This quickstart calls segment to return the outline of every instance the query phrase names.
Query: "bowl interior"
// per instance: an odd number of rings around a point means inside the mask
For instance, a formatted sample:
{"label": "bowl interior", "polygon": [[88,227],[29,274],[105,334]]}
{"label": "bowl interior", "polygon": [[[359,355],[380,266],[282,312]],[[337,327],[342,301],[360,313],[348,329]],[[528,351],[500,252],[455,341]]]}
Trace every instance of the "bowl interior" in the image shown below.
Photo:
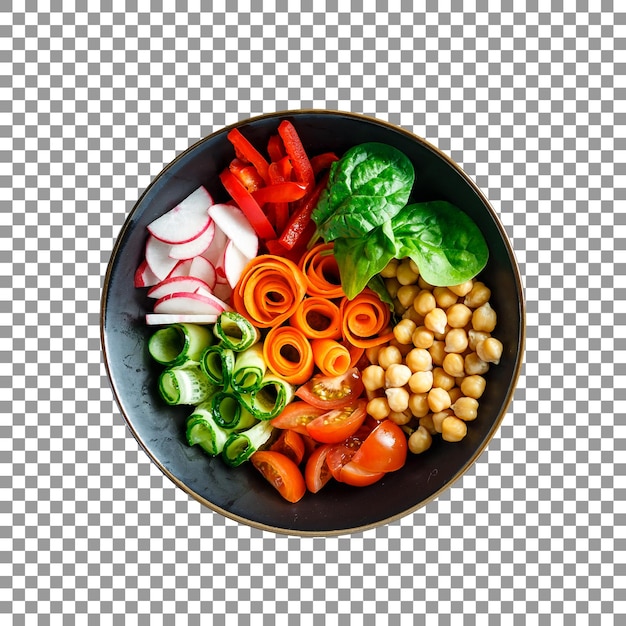
{"label": "bowl interior", "polygon": [[480,276],[492,290],[491,302],[500,319],[495,334],[505,345],[502,361],[487,372],[487,389],[480,401],[479,418],[470,424],[466,438],[458,443],[446,443],[436,437],[430,450],[419,456],[410,455],[405,467],[367,488],[348,487],[331,481],[319,494],[307,494],[298,504],[286,503],[251,466],[230,469],[218,458],[210,458],[197,447],[190,448],[184,439],[185,423],[190,407],[167,407],[156,391],[159,367],[150,360],[146,340],[155,329],[145,326],[144,315],[150,309],[145,289],[133,288],[133,275],[143,256],[148,224],[203,184],[217,201],[227,199],[217,175],[234,156],[226,128],[186,150],[153,181],[127,218],[115,246],[107,272],[102,300],[101,328],[105,363],[117,401],[133,435],[160,469],[181,488],[213,510],[256,527],[298,534],[331,534],[365,529],[395,519],[427,503],[460,476],[475,460],[496,431],[510,403],[521,365],[524,337],[524,304],[519,272],[505,232],[497,216],[477,187],[455,164],[433,146],[401,129],[367,117],[337,112],[281,112],[241,123],[240,130],[257,146],[263,146],[282,118],[292,119],[310,155],[332,150],[339,154],[362,141],[379,141],[394,145],[412,159],[416,172],[414,200],[449,200],[473,218],[483,232],[490,249],[489,263]]}

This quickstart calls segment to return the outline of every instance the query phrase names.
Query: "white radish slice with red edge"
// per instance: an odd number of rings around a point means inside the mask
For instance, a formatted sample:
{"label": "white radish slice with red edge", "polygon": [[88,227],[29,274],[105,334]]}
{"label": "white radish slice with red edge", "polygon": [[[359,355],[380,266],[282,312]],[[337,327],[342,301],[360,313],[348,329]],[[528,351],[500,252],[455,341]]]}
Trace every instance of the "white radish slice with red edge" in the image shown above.
{"label": "white radish slice with red edge", "polygon": [[163,242],[171,244],[182,244],[195,239],[199,236],[209,227],[210,219],[207,212],[213,201],[207,190],[202,185],[172,209],[150,223],[147,228],[152,235]]}
{"label": "white radish slice with red edge", "polygon": [[244,255],[250,259],[255,257],[258,252],[258,238],[253,228],[244,214],[238,207],[228,204],[214,204],[209,208],[208,212],[211,217],[219,228],[223,231],[228,238],[236,242],[236,246],[241,250]]}
{"label": "white radish slice with red edge", "polygon": [[213,289],[212,289],[214,296],[222,300],[222,301],[226,301],[231,297],[233,290],[228,283],[224,282],[217,282]]}
{"label": "white radish slice with red edge", "polygon": [[226,279],[231,288],[234,288],[242,274],[249,260],[240,250],[235,244],[232,239],[227,245],[224,252],[224,270]]}
{"label": "white radish slice with red edge", "polygon": [[205,289],[210,291],[210,287],[203,281],[198,278],[191,276],[178,276],[174,277],[169,277],[154,286],[148,290],[147,295],[149,298],[159,299],[169,294],[174,293],[189,292],[194,293],[201,289]]}
{"label": "white radish slice with red edge", "polygon": [[180,260],[174,268],[167,277],[168,278],[179,276],[187,276],[189,275],[193,259],[186,259],[184,260]]}
{"label": "white radish slice with red edge", "polygon": [[215,231],[213,240],[208,248],[200,255],[211,262],[216,270],[222,263],[224,250],[229,240],[228,238],[215,222],[213,222],[215,226]]}
{"label": "white radish slice with red edge", "polygon": [[209,324],[216,324],[219,315],[180,314],[149,313],[145,315],[147,325],[168,325],[178,323]]}
{"label": "white radish slice with red edge", "polygon": [[136,270],[134,277],[134,286],[138,288],[145,287],[151,287],[159,282],[159,279],[151,270],[145,258],[143,260]]}
{"label": "white radish slice with red edge", "polygon": [[211,220],[207,229],[204,231],[196,238],[181,244],[171,245],[169,255],[171,258],[178,259],[191,259],[196,256],[200,255],[208,249],[213,240],[215,232],[215,226],[212,220]]}
{"label": "white radish slice with red edge", "polygon": [[176,267],[178,260],[169,256],[172,245],[163,242],[155,237],[151,235],[147,239],[145,251],[145,258],[149,267],[159,280],[162,280],[168,276],[172,270]]}
{"label": "white radish slice with red edge", "polygon": [[192,259],[188,274],[191,277],[197,278],[203,281],[212,290],[215,285],[217,280],[217,276],[215,268],[212,263],[202,256],[200,255]]}
{"label": "white radish slice with red edge", "polygon": [[218,298],[208,292],[202,293],[171,293],[158,300],[155,304],[153,309],[153,313],[182,314],[220,315],[224,310],[231,310],[227,304]]}

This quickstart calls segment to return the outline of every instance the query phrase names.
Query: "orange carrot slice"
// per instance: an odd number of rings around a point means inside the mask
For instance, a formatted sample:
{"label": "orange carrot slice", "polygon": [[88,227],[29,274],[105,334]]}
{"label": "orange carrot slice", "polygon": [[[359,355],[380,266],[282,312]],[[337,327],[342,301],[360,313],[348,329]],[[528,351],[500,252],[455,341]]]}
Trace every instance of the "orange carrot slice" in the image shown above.
{"label": "orange carrot slice", "polygon": [[349,350],[342,344],[332,339],[322,338],[324,339],[314,339],[311,343],[312,350],[315,363],[324,375],[329,376],[340,376],[346,373],[350,369],[351,361],[351,355]]}
{"label": "orange carrot slice", "polygon": [[394,335],[389,325],[390,317],[390,312],[387,306],[380,300],[376,294],[368,289],[366,289],[352,300],[344,298],[341,303],[340,308],[342,315],[342,329],[344,337],[353,345],[360,348],[366,348],[384,343],[392,339]]}
{"label": "orange carrot slice", "polygon": [[291,316],[296,310],[306,293],[307,282],[302,272],[294,262],[278,256],[266,254],[255,257],[246,266],[232,294],[233,305],[236,311],[243,315],[259,328],[267,328],[281,324]]}
{"label": "orange carrot slice", "polygon": [[312,296],[304,299],[289,320],[291,326],[299,329],[310,339],[320,339],[324,338],[333,339],[339,339],[342,333],[341,324],[341,316],[339,308],[335,303],[322,297]]}
{"label": "orange carrot slice", "polygon": [[303,384],[312,377],[315,364],[311,344],[302,331],[289,326],[279,326],[270,330],[265,338],[263,345],[263,353],[267,366],[274,374],[295,385]]}
{"label": "orange carrot slice", "polygon": [[340,298],[345,295],[341,287],[339,271],[337,263],[333,254],[333,242],[316,245],[302,257],[299,265],[307,280],[307,293],[312,296],[322,296],[328,298]]}

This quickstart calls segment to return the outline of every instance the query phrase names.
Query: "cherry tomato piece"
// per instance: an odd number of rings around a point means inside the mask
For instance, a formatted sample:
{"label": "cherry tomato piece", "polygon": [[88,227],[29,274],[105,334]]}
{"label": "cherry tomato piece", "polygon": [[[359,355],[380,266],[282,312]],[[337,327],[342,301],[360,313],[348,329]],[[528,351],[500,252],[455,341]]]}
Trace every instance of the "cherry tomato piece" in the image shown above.
{"label": "cherry tomato piece", "polygon": [[369,472],[363,469],[352,461],[350,461],[341,467],[337,480],[352,486],[361,487],[368,486],[376,482],[385,476],[385,472]]}
{"label": "cherry tomato piece", "polygon": [[309,435],[315,440],[321,443],[340,443],[355,433],[364,422],[366,415],[366,401],[362,399],[352,404],[335,409],[329,411],[309,422],[306,426]]}
{"label": "cherry tomato piece", "polygon": [[324,487],[333,476],[326,462],[326,458],[328,453],[332,447],[329,443],[318,447],[313,451],[306,463],[304,475],[307,488],[311,493],[316,493]]}
{"label": "cherry tomato piece", "polygon": [[322,415],[327,411],[323,408],[315,407],[304,401],[293,401],[287,405],[279,415],[271,420],[272,425],[277,428],[294,430],[300,434],[309,436],[308,431],[305,426],[314,419]]}
{"label": "cherry tomato piece", "polygon": [[302,436],[293,430],[283,430],[276,441],[270,446],[270,450],[280,452],[292,460],[297,466],[301,463],[305,454],[305,444]]}
{"label": "cherry tomato piece", "polygon": [[270,450],[262,450],[254,453],[250,458],[253,465],[263,476],[280,494],[285,500],[294,503],[300,500],[306,492],[306,486],[304,478],[297,466],[293,461],[283,454],[279,452]]}
{"label": "cherry tomato piece", "polygon": [[304,385],[300,386],[295,395],[313,406],[329,410],[342,407],[352,403],[360,396],[364,389],[359,370],[351,367],[345,374],[333,377],[319,374],[314,376]]}
{"label": "cherry tomato piece", "polygon": [[407,439],[403,430],[392,421],[387,419],[379,423],[365,440],[354,455],[351,462],[368,472],[388,472],[398,470],[405,464],[408,450]]}

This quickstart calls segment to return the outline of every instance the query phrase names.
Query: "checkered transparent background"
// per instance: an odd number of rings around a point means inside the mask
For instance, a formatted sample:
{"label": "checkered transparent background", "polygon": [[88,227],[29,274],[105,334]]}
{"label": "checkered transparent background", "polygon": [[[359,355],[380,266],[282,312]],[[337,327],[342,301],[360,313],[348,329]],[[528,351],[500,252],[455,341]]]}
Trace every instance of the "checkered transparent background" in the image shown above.
{"label": "checkered transparent background", "polygon": [[[618,0],[422,2],[335,1],[217,2],[5,1],[0,8],[0,365],[0,611],[15,624],[120,624],[227,623],[331,624],[350,619],[353,624],[626,624],[626,462],[626,362],[625,252],[626,148],[626,12]],[[393,524],[359,534],[329,538],[291,538],[241,526],[206,509],[179,490],[152,465],[125,428],[100,360],[99,305],[102,281],[115,238],[135,200],[163,166],[194,142],[224,125],[263,112],[308,107],[350,110],[389,120],[427,138],[459,162],[491,199],[512,239],[526,286],[528,331],[525,363],[514,400],[500,431],[472,469],[436,501]]]}

